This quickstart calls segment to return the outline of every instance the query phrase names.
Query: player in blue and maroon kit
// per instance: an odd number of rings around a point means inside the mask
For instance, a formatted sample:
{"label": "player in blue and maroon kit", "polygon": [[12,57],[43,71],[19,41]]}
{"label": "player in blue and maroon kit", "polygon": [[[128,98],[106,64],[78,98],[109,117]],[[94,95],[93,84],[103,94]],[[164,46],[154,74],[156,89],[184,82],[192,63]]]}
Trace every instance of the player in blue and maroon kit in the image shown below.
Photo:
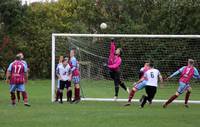
{"label": "player in blue and maroon kit", "polygon": [[[123,106],[130,106],[131,105],[131,101],[137,91],[142,90],[144,88],[145,88],[147,80],[144,80],[140,82],[140,80],[144,78],[144,76],[145,72],[146,72],[150,69],[149,65],[150,63],[149,62],[145,62],[144,67],[143,66],[140,70],[139,79],[138,83],[134,83],[134,85],[131,91],[130,92],[128,99],[128,103]],[[140,100],[141,103],[143,98],[144,98],[144,94]]]}
{"label": "player in blue and maroon kit", "polygon": [[192,78],[200,79],[200,76],[197,69],[194,66],[194,61],[193,59],[189,59],[188,61],[188,65],[186,66],[184,66],[175,72],[170,76],[167,79],[167,80],[179,74],[180,74],[179,85],[179,86],[175,94],[176,95],[171,96],[167,102],[165,104],[164,102],[163,108],[166,108],[168,104],[169,104],[185,91],[186,91],[185,100],[185,107],[189,108],[188,103],[188,101],[190,96],[191,90],[192,89],[189,83]]}
{"label": "player in blue and maroon kit", "polygon": [[120,76],[120,67],[122,62],[121,57],[122,53],[122,49],[121,48],[117,48],[116,50],[115,42],[113,38],[111,41],[110,48],[110,52],[108,62],[108,66],[110,75],[113,80],[114,80],[115,90],[114,100],[117,100],[119,91],[119,86],[120,86],[126,91],[129,93],[129,90],[124,83],[124,82],[121,81]]}
{"label": "player in blue and maroon kit", "polygon": [[[24,59],[24,54],[21,52],[19,52],[18,55],[20,55],[20,58],[22,62],[23,62],[26,67],[27,65],[27,74],[28,76],[29,68],[29,67],[27,63]],[[20,92],[22,94],[20,91],[16,90],[18,103],[20,100]],[[24,101],[24,98],[23,99]]]}
{"label": "player in blue and maroon kit", "polygon": [[27,94],[25,90],[25,81],[26,83],[28,78],[27,69],[28,71],[27,67],[21,59],[21,55],[17,53],[16,60],[11,63],[8,68],[7,71],[6,79],[7,81],[10,85],[11,104],[14,105],[16,105],[16,101],[15,92],[17,90],[21,92],[22,92],[22,94],[24,101],[24,105],[26,106],[30,106],[30,104],[28,104],[28,98]]}
{"label": "player in blue and maroon kit", "polygon": [[72,74],[72,80],[75,86],[74,89],[74,100],[72,102],[76,103],[80,102],[80,84],[79,86],[80,82],[80,78],[79,65],[78,61],[75,56],[75,49],[72,49],[70,52],[70,63]]}

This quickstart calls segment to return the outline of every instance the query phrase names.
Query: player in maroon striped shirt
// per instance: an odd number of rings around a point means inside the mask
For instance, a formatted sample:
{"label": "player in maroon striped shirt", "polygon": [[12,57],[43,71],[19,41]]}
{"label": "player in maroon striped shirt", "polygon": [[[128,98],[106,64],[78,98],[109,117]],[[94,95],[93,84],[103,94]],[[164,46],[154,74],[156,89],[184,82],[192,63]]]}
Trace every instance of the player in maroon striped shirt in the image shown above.
{"label": "player in maroon striped shirt", "polygon": [[[19,51],[18,56],[19,54],[22,61],[25,65],[25,67],[26,65],[28,70],[27,71],[28,74],[29,70],[29,67],[27,63],[24,59],[24,55],[21,51],[20,53]],[[20,94],[20,93],[23,94],[21,92],[17,90],[16,89],[17,97],[18,102],[20,102],[20,97],[21,99]],[[22,96],[23,96],[24,95],[22,95]],[[24,101],[24,98],[23,99]]]}
{"label": "player in maroon striped shirt", "polygon": [[21,59],[21,55],[19,54],[16,55],[16,60],[13,61],[9,66],[7,70],[6,79],[7,81],[10,85],[11,104],[14,105],[16,105],[16,101],[15,92],[17,90],[21,92],[22,92],[22,94],[24,101],[24,105],[26,106],[30,106],[30,104],[28,104],[28,98],[27,94],[25,90],[25,85],[24,85],[28,78],[27,67]]}

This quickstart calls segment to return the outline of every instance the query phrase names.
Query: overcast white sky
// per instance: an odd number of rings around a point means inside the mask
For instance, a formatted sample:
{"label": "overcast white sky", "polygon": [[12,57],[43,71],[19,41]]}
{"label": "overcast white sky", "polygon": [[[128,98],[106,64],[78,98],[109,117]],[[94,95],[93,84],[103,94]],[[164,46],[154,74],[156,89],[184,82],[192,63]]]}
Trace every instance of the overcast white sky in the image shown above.
{"label": "overcast white sky", "polygon": [[24,4],[26,3],[29,4],[33,2],[43,2],[50,1],[48,2],[53,1],[58,1],[56,0],[21,0],[23,5]]}

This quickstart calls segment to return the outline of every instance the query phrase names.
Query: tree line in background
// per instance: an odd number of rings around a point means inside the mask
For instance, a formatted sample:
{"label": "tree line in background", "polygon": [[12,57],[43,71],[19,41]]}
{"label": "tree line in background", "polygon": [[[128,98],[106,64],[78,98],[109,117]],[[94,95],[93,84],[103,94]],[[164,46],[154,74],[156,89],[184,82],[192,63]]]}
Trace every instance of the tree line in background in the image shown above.
{"label": "tree line in background", "polygon": [[[29,75],[33,78],[49,78],[51,74],[51,33],[97,33],[144,34],[199,34],[200,28],[200,0],[60,0],[54,3],[34,3],[28,6],[20,4],[19,0],[1,0],[0,3],[0,67],[5,70],[10,62],[14,59],[16,53],[20,51],[24,52],[25,58],[30,65],[31,70]],[[99,26],[102,22],[106,22],[109,27],[105,30],[100,30]],[[195,43],[196,47],[200,46],[200,44]],[[181,56],[179,51],[175,52]],[[198,47],[195,51],[199,52]],[[174,45],[179,45],[179,43],[175,43]],[[187,51],[187,48],[182,50]],[[161,46],[160,49],[165,48]],[[151,56],[147,57],[151,59]],[[168,63],[170,67],[171,63]]]}

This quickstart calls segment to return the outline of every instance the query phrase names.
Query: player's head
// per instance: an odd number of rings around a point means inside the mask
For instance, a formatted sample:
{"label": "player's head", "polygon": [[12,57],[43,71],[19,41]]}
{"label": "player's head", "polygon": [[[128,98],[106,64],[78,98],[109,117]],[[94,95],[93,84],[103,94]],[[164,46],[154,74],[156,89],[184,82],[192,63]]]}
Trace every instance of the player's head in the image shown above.
{"label": "player's head", "polygon": [[145,61],[144,66],[145,67],[149,67],[150,62],[149,61]]}
{"label": "player's head", "polygon": [[62,62],[64,58],[63,56],[59,56],[59,63],[63,63]]}
{"label": "player's head", "polygon": [[18,52],[20,53],[16,54],[20,56],[20,59],[24,59],[24,54],[22,52]]}
{"label": "player's head", "polygon": [[21,55],[19,54],[17,54],[15,58],[17,60],[21,60]]}
{"label": "player's head", "polygon": [[121,56],[123,54],[123,50],[121,48],[117,48],[115,52],[115,54]]}
{"label": "player's head", "polygon": [[16,56],[17,59],[19,57],[20,60],[23,60],[24,58],[24,56],[22,52],[19,52]]}
{"label": "player's head", "polygon": [[111,38],[111,42],[115,42],[115,38]]}
{"label": "player's head", "polygon": [[65,67],[68,63],[68,60],[70,60],[66,57],[62,60],[62,63]]}
{"label": "player's head", "polygon": [[76,56],[75,55],[75,49],[71,49],[73,50],[70,50],[70,57]]}
{"label": "player's head", "polygon": [[149,67],[152,68],[154,67],[154,65],[153,61],[150,61],[149,63]]}
{"label": "player's head", "polygon": [[194,60],[192,59],[188,59],[188,65],[193,66],[194,64]]}

